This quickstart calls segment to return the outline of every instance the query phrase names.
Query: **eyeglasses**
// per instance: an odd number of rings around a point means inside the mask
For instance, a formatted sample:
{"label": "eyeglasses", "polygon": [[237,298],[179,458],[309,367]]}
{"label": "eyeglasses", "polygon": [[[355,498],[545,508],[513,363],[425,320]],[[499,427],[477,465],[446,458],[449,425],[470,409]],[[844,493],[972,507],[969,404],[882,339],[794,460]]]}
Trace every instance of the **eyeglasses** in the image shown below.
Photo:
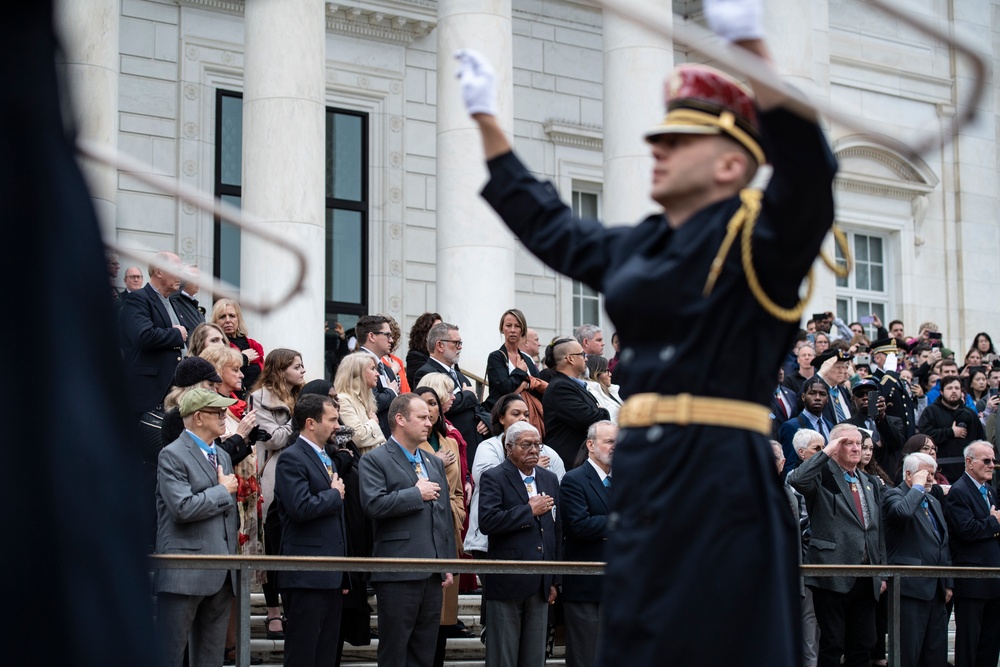
{"label": "eyeglasses", "polygon": [[923,445],[920,450],[923,453],[937,452],[937,447],[932,445]]}
{"label": "eyeglasses", "polygon": [[564,356],[568,359],[575,356],[581,356],[584,360],[585,362],[588,358],[588,355],[586,353],[582,352],[580,353],[571,353]]}
{"label": "eyeglasses", "polygon": [[990,465],[994,465],[996,461],[992,458],[985,458],[979,459],[973,458],[970,460],[974,461],[978,461],[976,460],[982,461],[983,464],[988,466]]}
{"label": "eyeglasses", "polygon": [[391,331],[380,331],[378,332],[372,332],[376,335],[383,335],[387,337],[388,338],[392,338],[392,334]]}
{"label": "eyeglasses", "polygon": [[456,348],[462,348],[463,346],[463,341],[459,339],[460,340],[443,339],[442,342],[454,344]]}
{"label": "eyeglasses", "polygon": [[224,407],[219,409],[203,409],[198,411],[204,413],[213,414],[219,417],[223,417],[227,411]]}
{"label": "eyeglasses", "polygon": [[529,451],[536,450],[540,451],[542,445],[541,443],[533,444],[530,443],[526,444],[522,444],[520,443],[516,446],[523,451]]}

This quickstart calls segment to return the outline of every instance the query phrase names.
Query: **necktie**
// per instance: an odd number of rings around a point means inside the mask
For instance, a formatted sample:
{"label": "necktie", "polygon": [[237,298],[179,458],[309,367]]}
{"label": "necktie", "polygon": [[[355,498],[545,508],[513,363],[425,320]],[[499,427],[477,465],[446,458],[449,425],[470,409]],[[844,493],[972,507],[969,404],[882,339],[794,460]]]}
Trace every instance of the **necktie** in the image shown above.
{"label": "necktie", "polygon": [[333,472],[333,463],[331,458],[327,455],[325,451],[319,451],[318,454],[326,469],[332,480]]}
{"label": "necktie", "polygon": [[603,481],[604,486],[608,489],[612,488],[611,487],[611,477],[607,476]]}
{"label": "necktie", "polygon": [[830,398],[833,402],[838,424],[846,419],[846,415],[844,410],[840,403],[839,396],[839,389],[836,387],[831,387],[830,392]]}
{"label": "necktie", "polygon": [[533,486],[534,478],[533,476],[528,476],[524,478],[524,482],[526,486],[527,492],[530,494],[534,492]]}
{"label": "necktie", "polygon": [[980,492],[982,495],[986,504],[988,510],[991,506],[991,504],[988,493],[988,490],[985,484],[979,487]]}
{"label": "necktie", "polygon": [[817,430],[823,437],[825,442],[828,442],[828,435],[822,415],[817,416]]}
{"label": "necktie", "polygon": [[872,439],[873,443],[878,443],[880,439],[876,424],[871,418],[867,418],[865,422],[867,427],[872,433]]}
{"label": "necktie", "polygon": [[216,470],[218,465],[217,460],[217,456],[214,448],[207,450],[207,455],[209,462],[214,470]]}
{"label": "necktie", "polygon": [[780,389],[775,389],[775,396],[777,399],[778,404],[782,412],[784,418],[787,419],[789,415],[788,414],[788,410],[786,406]]}
{"label": "necktie", "polygon": [[461,390],[462,385],[459,378],[457,373],[453,367],[449,369],[452,378],[455,384],[456,390]]}
{"label": "necktie", "polygon": [[929,511],[929,505],[928,501],[925,497],[921,503],[924,513],[931,525],[939,541],[941,538],[941,532],[936,519]]}
{"label": "necktie", "polygon": [[863,525],[866,525],[863,509],[860,498],[859,487],[859,478],[851,475],[845,471],[844,476],[845,480],[850,484],[850,488],[854,501],[855,506]]}

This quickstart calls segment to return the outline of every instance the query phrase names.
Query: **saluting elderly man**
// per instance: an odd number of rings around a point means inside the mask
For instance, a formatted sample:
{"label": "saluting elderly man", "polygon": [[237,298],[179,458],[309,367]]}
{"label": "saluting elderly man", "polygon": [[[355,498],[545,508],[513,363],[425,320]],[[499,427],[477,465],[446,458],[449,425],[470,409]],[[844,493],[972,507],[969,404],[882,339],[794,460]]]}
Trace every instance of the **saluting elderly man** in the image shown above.
{"label": "saluting elderly man", "polygon": [[[616,449],[615,484],[608,548],[603,636],[599,643],[599,665],[701,664],[710,645],[715,664],[744,664],[748,656],[770,667],[798,665],[802,657],[795,527],[784,494],[774,479],[768,404],[776,369],[793,343],[804,308],[798,292],[834,219],[832,188],[836,165],[819,125],[778,108],[779,99],[769,90],[751,91],[722,72],[694,64],[677,67],[667,81],[666,117],[646,134],[653,160],[650,197],[663,209],[632,227],[575,218],[552,184],[538,181],[518,158],[497,118],[496,75],[488,60],[466,48],[458,53],[463,102],[479,128],[490,177],[482,195],[525,246],[548,266],[603,293],[621,341],[620,386],[627,400],[618,418],[623,433]],[[741,48],[768,59],[763,32],[763,0],[703,0],[704,13],[712,29]],[[774,169],[765,191],[748,188],[759,167],[767,162]],[[752,353],[730,343],[733,330],[752,343]],[[692,512],[686,508],[722,507],[728,512]],[[659,110],[639,107],[634,111],[653,119]]]}

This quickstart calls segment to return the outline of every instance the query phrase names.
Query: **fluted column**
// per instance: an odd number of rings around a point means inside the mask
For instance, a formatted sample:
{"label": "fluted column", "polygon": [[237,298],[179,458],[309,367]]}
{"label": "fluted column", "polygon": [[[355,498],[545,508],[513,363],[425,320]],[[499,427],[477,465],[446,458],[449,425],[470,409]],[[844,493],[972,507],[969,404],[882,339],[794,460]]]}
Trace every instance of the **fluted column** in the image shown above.
{"label": "fluted column", "polygon": [[[69,86],[75,122],[80,138],[111,146],[117,146],[118,113],[119,35],[120,0],[61,0],[55,4],[57,29],[64,47],[59,65]],[[105,238],[115,239],[117,201],[117,173],[113,170],[88,161],[81,164]]]}
{"label": "fluted column", "polygon": [[[243,208],[262,221],[258,224],[300,246],[309,259],[306,291],[267,317],[246,314],[251,336],[264,344],[265,352],[280,346],[300,351],[311,378],[323,374],[323,341],[325,253],[325,11],[324,0],[253,0],[245,4],[245,84],[243,104]],[[241,290],[243,294],[277,296],[291,283],[293,268],[289,255],[243,233],[241,247]]]}
{"label": "fluted column", "polygon": [[[652,162],[649,148],[643,138],[644,132],[661,120],[665,112],[663,94],[665,81],[673,65],[673,46],[666,38],[606,10],[603,21],[603,119],[604,176],[602,204],[602,217],[606,225],[631,224],[658,208],[649,198]],[[672,4],[667,0],[650,0],[665,16],[672,17]]]}
{"label": "fluted column", "polygon": [[495,325],[503,311],[514,306],[514,239],[509,231],[478,195],[486,179],[481,142],[477,128],[464,110],[453,55],[458,48],[471,47],[480,51],[492,62],[497,71],[499,122],[510,138],[513,126],[512,35],[510,0],[438,0],[437,48],[438,62],[436,206],[437,210],[437,246],[436,309],[446,320],[460,326],[464,347],[460,363],[463,368],[484,377],[487,354],[498,346],[499,335]]}

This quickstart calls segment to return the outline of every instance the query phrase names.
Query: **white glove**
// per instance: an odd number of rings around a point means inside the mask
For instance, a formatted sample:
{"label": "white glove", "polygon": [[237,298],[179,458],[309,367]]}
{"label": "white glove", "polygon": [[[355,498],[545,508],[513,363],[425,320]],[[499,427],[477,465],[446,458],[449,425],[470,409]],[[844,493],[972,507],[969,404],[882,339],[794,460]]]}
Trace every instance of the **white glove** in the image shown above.
{"label": "white glove", "polygon": [[461,83],[462,94],[464,103],[469,114],[480,113],[497,116],[497,97],[495,72],[491,64],[482,54],[475,50],[466,48],[457,51],[454,56],[460,63],[457,75]]}
{"label": "white glove", "polygon": [[886,357],[884,364],[884,370],[887,372],[894,372],[898,369],[898,364],[897,355],[894,353],[889,353]]}
{"label": "white glove", "polygon": [[764,13],[763,0],[703,0],[703,9],[706,20],[711,30],[726,40],[733,41],[760,39],[764,38],[764,28],[763,21]]}

